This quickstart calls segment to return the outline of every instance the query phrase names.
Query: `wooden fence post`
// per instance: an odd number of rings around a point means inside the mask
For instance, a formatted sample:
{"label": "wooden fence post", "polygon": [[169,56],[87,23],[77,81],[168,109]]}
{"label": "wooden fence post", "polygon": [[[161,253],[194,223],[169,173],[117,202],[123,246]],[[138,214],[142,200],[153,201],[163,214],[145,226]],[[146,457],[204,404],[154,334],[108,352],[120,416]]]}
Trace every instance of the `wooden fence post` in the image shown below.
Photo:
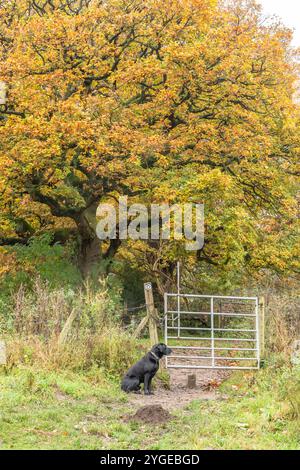
{"label": "wooden fence post", "polygon": [[154,304],[152,285],[149,281],[148,283],[144,283],[144,288],[145,300],[148,318],[149,320],[149,333],[151,345],[152,346],[158,343],[158,339],[157,322],[156,324],[157,317],[157,313]]}
{"label": "wooden fence post", "polygon": [[263,361],[265,358],[265,299],[263,296],[259,297],[259,333],[260,353],[260,359]]}
{"label": "wooden fence post", "polygon": [[140,322],[138,326],[133,334],[133,338],[137,339],[139,337],[143,330],[146,326],[148,323],[148,321],[149,319],[147,314]]}
{"label": "wooden fence post", "polygon": [[75,309],[73,309],[71,313],[67,319],[65,324],[59,336],[58,340],[58,344],[59,346],[63,346],[65,343],[68,335],[71,329],[73,323],[77,315],[77,313]]}

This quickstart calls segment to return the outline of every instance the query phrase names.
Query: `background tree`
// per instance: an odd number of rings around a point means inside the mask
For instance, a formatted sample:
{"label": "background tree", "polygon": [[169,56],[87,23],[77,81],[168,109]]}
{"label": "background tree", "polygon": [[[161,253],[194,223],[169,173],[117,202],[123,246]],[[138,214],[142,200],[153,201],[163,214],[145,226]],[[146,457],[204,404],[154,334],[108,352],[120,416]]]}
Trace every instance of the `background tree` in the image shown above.
{"label": "background tree", "polygon": [[[267,266],[273,269],[297,269],[295,260],[296,166],[299,150],[297,127],[298,110],[293,100],[297,75],[290,43],[291,33],[277,23],[264,22],[254,1],[238,1],[216,4],[207,0],[151,0],[146,3],[136,0],[114,0],[104,2],[92,1],[17,2],[3,1],[0,12],[1,63],[0,78],[9,84],[9,106],[4,112],[5,119],[0,128],[0,184],[3,221],[8,237],[17,238],[16,222],[25,239],[47,224],[57,224],[57,218],[78,234],[80,245],[80,262],[84,275],[100,256],[113,256],[120,247],[118,242],[112,241],[104,253],[95,235],[95,209],[101,200],[126,193],[133,202],[204,202],[206,206],[206,235],[204,248],[194,256],[186,254],[178,244],[170,244],[162,257],[156,245],[128,243],[122,247],[122,257],[142,256],[141,264],[148,260],[149,272],[159,271],[162,277],[172,274],[175,258],[187,259],[197,270],[209,272],[216,266],[226,273],[237,273],[246,268],[255,272]],[[278,248],[284,228],[284,250]]]}

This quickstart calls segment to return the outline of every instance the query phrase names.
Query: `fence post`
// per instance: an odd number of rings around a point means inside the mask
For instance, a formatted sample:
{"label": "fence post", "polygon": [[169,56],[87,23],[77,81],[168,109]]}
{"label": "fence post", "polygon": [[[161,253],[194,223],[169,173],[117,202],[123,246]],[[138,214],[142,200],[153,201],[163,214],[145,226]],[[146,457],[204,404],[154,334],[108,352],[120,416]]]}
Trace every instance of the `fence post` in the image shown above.
{"label": "fence post", "polygon": [[210,314],[211,320],[211,351],[212,363],[212,367],[215,367],[215,349],[214,330],[214,299],[215,298],[211,297],[210,308],[211,316]]}
{"label": "fence post", "polygon": [[[222,318],[224,318],[220,315],[217,315],[215,319],[216,321],[216,327],[219,329],[223,328],[222,323]],[[221,299],[219,303],[220,313],[222,313],[223,305],[222,306],[222,301]]]}
{"label": "fence post", "polygon": [[260,358],[262,362],[265,358],[265,299],[263,296],[259,297],[259,333],[260,353]]}
{"label": "fence post", "polygon": [[58,340],[58,344],[59,346],[63,346],[65,343],[67,339],[67,337],[71,329],[73,323],[77,315],[77,312],[74,308],[71,313],[67,319],[63,328],[59,336]]}
{"label": "fence post", "polygon": [[143,330],[146,326],[149,320],[148,315],[146,315],[140,322],[138,326],[133,334],[133,338],[137,339],[139,337]]}
{"label": "fence post", "polygon": [[152,285],[149,281],[148,283],[144,283],[144,288],[145,300],[148,318],[149,318],[149,334],[150,338],[151,346],[158,343],[158,334],[156,320],[157,313],[154,304]]}

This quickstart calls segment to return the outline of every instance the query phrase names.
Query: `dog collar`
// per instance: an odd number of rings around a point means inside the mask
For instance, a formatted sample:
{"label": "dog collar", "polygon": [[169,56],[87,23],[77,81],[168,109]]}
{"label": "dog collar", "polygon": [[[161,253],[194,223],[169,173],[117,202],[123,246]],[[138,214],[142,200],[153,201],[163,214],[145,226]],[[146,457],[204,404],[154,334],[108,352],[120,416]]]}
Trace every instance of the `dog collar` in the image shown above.
{"label": "dog collar", "polygon": [[150,353],[158,362],[159,360],[159,358],[154,352],[150,351]]}

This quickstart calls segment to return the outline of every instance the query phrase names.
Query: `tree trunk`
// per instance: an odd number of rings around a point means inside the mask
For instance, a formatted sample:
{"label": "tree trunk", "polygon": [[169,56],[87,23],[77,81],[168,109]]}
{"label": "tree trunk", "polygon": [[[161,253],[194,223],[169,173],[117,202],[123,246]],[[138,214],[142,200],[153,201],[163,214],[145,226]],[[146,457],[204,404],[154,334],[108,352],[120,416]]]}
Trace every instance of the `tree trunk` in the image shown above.
{"label": "tree trunk", "polygon": [[82,274],[83,278],[87,278],[92,272],[95,267],[100,264],[101,258],[101,241],[96,237],[92,239],[86,239],[81,240],[80,252],[79,257],[79,267]]}
{"label": "tree trunk", "polygon": [[98,238],[96,232],[96,221],[95,212],[85,210],[76,221],[80,239],[79,262],[79,267],[84,279],[90,276],[96,266],[100,264],[101,260],[106,259],[107,261],[105,269],[106,274],[108,275],[113,258],[121,244],[120,239],[111,239],[109,245],[105,252],[102,251],[102,242]]}
{"label": "tree trunk", "polygon": [[78,220],[76,221],[78,229],[80,239],[79,256],[78,262],[80,270],[82,274],[83,278],[87,278],[91,274],[93,270],[100,262],[102,258],[101,246],[101,242],[96,235],[96,231],[91,223],[88,219],[87,213],[83,212],[80,216]]}

